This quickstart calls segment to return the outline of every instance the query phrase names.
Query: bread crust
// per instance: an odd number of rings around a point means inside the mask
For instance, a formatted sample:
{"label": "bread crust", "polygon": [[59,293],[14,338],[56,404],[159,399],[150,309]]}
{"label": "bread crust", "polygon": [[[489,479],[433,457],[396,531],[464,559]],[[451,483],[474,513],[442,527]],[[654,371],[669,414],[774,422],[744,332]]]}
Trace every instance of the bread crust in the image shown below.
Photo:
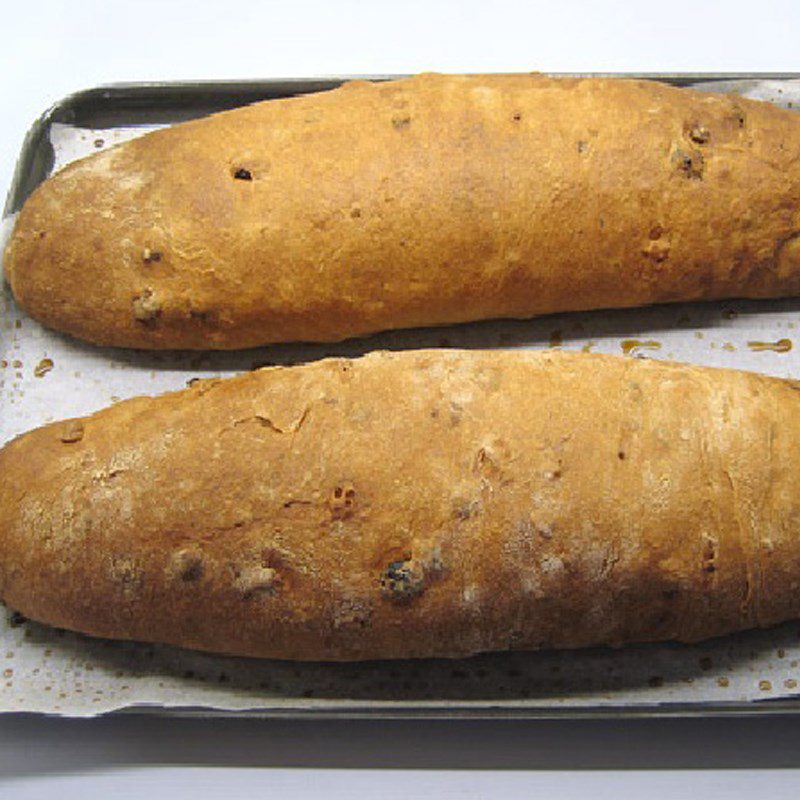
{"label": "bread crust", "polygon": [[416,351],[261,370],[231,379],[202,382],[183,392],[122,402],[85,419],[58,422],[27,433],[0,449],[0,598],[27,617],[97,636],[164,642],[202,650],[281,659],[336,660],[463,656],[489,650],[578,647],[655,640],[692,641],[800,617],[800,463],[800,384],[752,374],[633,359],[556,352]]}
{"label": "bread crust", "polygon": [[638,80],[549,78],[538,75],[450,76],[428,74],[384,83],[354,82],[324,93],[264,102],[161,130],[74,163],[40,186],[24,205],[6,254],[6,275],[21,306],[46,325],[98,344],[150,348],[231,349],[293,340],[333,341],[389,329],[587,309],[718,298],[786,296],[800,294],[800,121],[794,113],[763,103]]}

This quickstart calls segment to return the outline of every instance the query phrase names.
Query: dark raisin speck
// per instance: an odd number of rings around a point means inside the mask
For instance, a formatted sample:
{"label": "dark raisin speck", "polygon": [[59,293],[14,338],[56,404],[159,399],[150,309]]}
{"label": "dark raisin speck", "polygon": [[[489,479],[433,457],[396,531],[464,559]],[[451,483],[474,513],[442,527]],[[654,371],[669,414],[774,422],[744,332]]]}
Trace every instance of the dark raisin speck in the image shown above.
{"label": "dark raisin speck", "polygon": [[689,132],[689,136],[692,141],[698,144],[704,144],[708,142],[710,138],[710,132],[704,125],[694,125]]}
{"label": "dark raisin speck", "polygon": [[248,170],[244,168],[239,168],[234,171],[233,178],[240,180],[251,181],[252,179],[252,173]]}
{"label": "dark raisin speck", "polygon": [[202,562],[199,558],[188,561],[180,576],[184,582],[194,582],[199,580],[202,578],[204,570]]}
{"label": "dark raisin speck", "polygon": [[398,601],[408,600],[420,594],[424,588],[424,575],[419,567],[409,560],[392,561],[384,571],[381,577],[381,587],[385,596]]}
{"label": "dark raisin speck", "polygon": [[675,154],[674,159],[679,170],[689,179],[702,179],[704,167],[704,160],[701,154],[697,151],[689,152],[678,150]]}

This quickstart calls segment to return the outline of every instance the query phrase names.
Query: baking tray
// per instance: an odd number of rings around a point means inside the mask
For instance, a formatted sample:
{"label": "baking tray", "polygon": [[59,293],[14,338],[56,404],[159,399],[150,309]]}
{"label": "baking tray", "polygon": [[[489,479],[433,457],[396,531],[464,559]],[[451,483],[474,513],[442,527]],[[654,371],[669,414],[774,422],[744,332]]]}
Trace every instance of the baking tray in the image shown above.
{"label": "baking tray", "polygon": [[[260,716],[505,717],[595,717],[797,713],[800,709],[800,621],[690,646],[662,644],[568,652],[490,654],[470,659],[350,664],[298,664],[219,657],[162,646],[95,640],[21,620],[8,610],[0,615],[0,710],[87,716],[130,709],[177,714],[243,714]],[[747,369],[785,377],[800,377],[800,348],[794,348],[794,331],[800,327],[800,300],[692,304],[550,316],[528,321],[505,321],[389,333],[335,345],[285,345],[228,353],[149,352],[95,348],[43,329],[19,309],[4,284],[0,302],[0,441],[56,418],[85,414],[125,397],[180,388],[191,378],[233,374],[266,364],[282,364],[334,355],[356,356],[370,350],[422,347],[556,348],[614,353]],[[25,139],[5,205],[5,230],[32,190],[63,163],[154,128],[252,102],[333,88],[349,78],[112,85],[80,92],[57,103],[36,121]],[[800,103],[800,74],[658,75],[637,75],[677,85],[741,93],[791,108]]]}

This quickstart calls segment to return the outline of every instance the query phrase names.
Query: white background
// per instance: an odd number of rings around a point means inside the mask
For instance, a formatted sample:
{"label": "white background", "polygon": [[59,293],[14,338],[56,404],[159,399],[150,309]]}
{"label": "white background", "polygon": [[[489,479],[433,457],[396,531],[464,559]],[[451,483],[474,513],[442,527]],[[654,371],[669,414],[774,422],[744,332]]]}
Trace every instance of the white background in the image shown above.
{"label": "white background", "polygon": [[[404,73],[419,71],[800,71],[800,2],[662,2],[530,2],[405,0],[362,2],[176,2],[147,0],[116,2],[8,0],[0,4],[0,193],[5,193],[26,128],[47,106],[71,91],[115,81]],[[800,719],[488,722],[176,720],[134,717],[84,721],[7,717],[0,719],[0,798],[26,798],[163,797],[175,800],[213,796],[304,797],[456,798],[535,797],[687,797],[796,797],[800,792]]]}

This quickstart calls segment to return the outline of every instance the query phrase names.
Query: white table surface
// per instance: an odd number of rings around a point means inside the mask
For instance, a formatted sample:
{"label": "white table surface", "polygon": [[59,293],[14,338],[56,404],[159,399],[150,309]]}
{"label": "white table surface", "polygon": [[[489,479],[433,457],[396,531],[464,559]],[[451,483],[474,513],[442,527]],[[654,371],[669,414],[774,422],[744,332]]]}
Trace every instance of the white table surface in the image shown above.
{"label": "white table surface", "polygon": [[[747,797],[794,798],[800,794],[800,718],[599,721],[291,721],[163,719],[130,715],[87,721],[8,716],[0,719],[0,798],[142,797],[179,799],[217,796],[303,798],[406,798],[626,797]],[[667,2],[547,2],[399,0],[395,2],[199,2],[18,0],[0,5],[0,194],[6,190],[26,128],[47,106],[69,92],[106,82],[202,78],[243,78],[440,71],[800,71],[800,2],[721,3],[674,0]]]}

